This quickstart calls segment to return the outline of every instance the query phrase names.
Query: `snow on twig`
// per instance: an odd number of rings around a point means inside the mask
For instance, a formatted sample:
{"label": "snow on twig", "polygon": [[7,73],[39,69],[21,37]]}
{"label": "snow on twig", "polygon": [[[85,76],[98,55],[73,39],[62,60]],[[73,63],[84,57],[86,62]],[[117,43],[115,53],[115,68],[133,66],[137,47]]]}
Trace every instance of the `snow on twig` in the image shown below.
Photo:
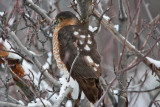
{"label": "snow on twig", "polygon": [[160,68],[160,61],[150,58],[151,57],[146,57],[148,60],[158,68]]}

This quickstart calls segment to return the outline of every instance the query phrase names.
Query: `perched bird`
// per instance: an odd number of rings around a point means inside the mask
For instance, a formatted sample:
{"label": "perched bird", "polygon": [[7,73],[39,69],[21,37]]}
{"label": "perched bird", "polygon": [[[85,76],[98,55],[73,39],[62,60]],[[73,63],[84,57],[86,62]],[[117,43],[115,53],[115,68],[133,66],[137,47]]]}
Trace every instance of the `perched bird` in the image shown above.
{"label": "perched bird", "polygon": [[99,76],[101,75],[101,59],[99,54],[96,49],[97,47],[96,41],[95,41],[93,33],[86,28],[83,24],[81,24],[77,17],[71,12],[67,11],[63,11],[65,12],[61,12],[56,16],[55,21],[55,29],[53,35],[53,54],[56,61],[59,69],[65,72],[71,72],[71,77],[78,82],[80,88],[84,93],[90,102],[94,103],[101,97],[103,92],[102,91],[99,80]]}

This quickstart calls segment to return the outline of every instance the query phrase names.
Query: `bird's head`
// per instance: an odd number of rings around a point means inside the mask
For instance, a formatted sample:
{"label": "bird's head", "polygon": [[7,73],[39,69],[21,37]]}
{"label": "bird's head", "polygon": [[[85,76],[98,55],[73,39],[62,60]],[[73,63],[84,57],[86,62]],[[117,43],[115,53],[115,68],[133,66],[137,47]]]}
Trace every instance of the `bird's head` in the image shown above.
{"label": "bird's head", "polygon": [[68,11],[64,11],[62,12],[61,12],[58,14],[57,15],[55,18],[55,22],[54,23],[55,27],[57,27],[61,28],[68,25],[75,25],[79,23],[79,20],[78,19],[72,12]]}

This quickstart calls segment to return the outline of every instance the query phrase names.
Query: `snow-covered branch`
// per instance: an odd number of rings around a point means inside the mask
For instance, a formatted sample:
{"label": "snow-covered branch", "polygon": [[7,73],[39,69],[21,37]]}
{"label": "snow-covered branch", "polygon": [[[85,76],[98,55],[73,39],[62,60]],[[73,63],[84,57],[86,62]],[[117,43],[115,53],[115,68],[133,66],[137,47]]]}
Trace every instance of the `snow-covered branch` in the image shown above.
{"label": "snow-covered branch", "polygon": [[46,11],[42,9],[31,1],[32,0],[23,0],[26,5],[38,13],[41,17],[45,19],[50,23],[52,23],[52,19],[46,14],[47,12]]}
{"label": "snow-covered branch", "polygon": [[[17,37],[15,33],[14,32],[9,29],[11,28],[7,28],[7,29],[9,33],[8,34],[9,38],[13,41],[12,42],[16,43],[17,47],[18,45],[20,49],[24,52],[25,52],[25,53],[34,63],[39,70],[39,71],[43,72],[45,70],[43,69],[41,64],[35,56],[30,52],[26,49]],[[59,82],[55,79],[46,71],[43,73],[46,78],[53,83],[53,85],[59,88],[61,86]]]}
{"label": "snow-covered branch", "polygon": [[65,97],[67,96],[69,92],[72,92],[72,88],[70,87],[68,87],[65,91],[58,99],[54,104],[53,107],[60,107],[60,105]]}
{"label": "snow-covered branch", "polygon": [[14,107],[27,107],[22,105],[12,103],[1,101],[0,100],[0,104],[1,106]]}

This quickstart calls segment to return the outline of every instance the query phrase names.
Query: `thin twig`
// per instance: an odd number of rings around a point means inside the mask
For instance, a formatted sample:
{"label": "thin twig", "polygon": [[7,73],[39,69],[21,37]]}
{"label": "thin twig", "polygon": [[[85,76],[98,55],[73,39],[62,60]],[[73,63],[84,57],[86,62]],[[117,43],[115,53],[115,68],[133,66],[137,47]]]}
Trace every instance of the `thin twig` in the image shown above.
{"label": "thin twig", "polygon": [[80,51],[78,47],[77,48],[77,54],[75,58],[72,63],[70,70],[69,75],[67,82],[71,81],[70,80],[70,77],[72,73],[74,65],[78,58],[80,54]]}
{"label": "thin twig", "polygon": [[117,79],[117,78],[116,76],[108,86],[106,89],[106,90],[102,96],[96,104],[96,107],[99,107],[101,103],[105,97],[106,95],[109,91],[109,90],[113,84]]}
{"label": "thin twig", "polygon": [[[142,3],[144,7],[144,9],[145,9],[150,20],[151,22],[153,19],[152,15],[148,7],[148,4],[145,3],[145,0],[143,0]],[[160,31],[157,27],[156,30],[158,33],[159,35],[160,33]],[[160,18],[160,15],[159,16]]]}
{"label": "thin twig", "polygon": [[121,90],[125,92],[136,93],[141,93],[142,91],[142,93],[154,91],[158,89],[160,89],[160,85],[152,89],[144,90],[139,91],[129,90],[125,90],[127,91]]}

